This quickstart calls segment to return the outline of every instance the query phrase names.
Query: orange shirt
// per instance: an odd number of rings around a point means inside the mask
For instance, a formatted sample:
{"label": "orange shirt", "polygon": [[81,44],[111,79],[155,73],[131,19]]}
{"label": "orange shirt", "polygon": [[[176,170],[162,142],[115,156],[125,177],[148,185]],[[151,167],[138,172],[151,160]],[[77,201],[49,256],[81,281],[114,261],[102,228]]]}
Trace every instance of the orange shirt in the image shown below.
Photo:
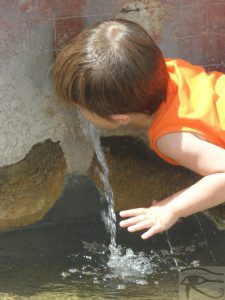
{"label": "orange shirt", "polygon": [[179,59],[166,59],[166,63],[170,78],[167,95],[167,99],[161,104],[152,121],[149,131],[149,135],[151,146],[157,153],[161,157],[168,162],[174,164],[179,165],[158,151],[156,144],[157,139],[161,136],[170,133],[183,131],[196,133],[204,136],[207,140],[209,142],[225,149],[225,74],[216,71],[208,73],[201,67],[192,65],[189,63]]}

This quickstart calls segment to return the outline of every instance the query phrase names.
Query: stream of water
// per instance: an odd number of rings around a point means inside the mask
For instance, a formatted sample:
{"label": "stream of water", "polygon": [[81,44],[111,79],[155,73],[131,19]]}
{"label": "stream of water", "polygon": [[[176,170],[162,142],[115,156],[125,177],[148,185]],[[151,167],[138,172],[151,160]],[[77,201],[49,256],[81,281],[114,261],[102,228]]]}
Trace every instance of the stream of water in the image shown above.
{"label": "stream of water", "polygon": [[110,234],[110,240],[111,242],[109,246],[110,253],[109,258],[108,265],[112,271],[114,276],[122,278],[134,278],[136,283],[143,284],[147,282],[143,279],[143,276],[147,276],[148,274],[152,274],[153,270],[153,266],[150,259],[142,252],[135,254],[132,249],[128,248],[124,251],[123,247],[116,245],[116,215],[114,211],[114,203],[113,192],[110,184],[108,178],[109,171],[102,148],[101,149],[99,129],[93,125],[89,123],[89,133],[94,146],[95,152],[99,162],[101,166],[102,172],[97,166],[95,172],[96,170],[104,186],[104,193],[103,198],[107,203],[107,209],[103,209],[101,212],[102,219],[105,225],[106,229]]}
{"label": "stream of water", "polygon": [[[141,278],[139,276],[147,275],[153,273],[153,266],[152,262],[143,252],[136,254],[134,254],[133,250],[129,248],[124,252],[121,246],[116,246],[116,215],[114,211],[114,203],[113,192],[108,179],[109,171],[102,148],[101,149],[99,129],[92,124],[88,123],[88,131],[94,146],[95,152],[102,169],[101,172],[97,166],[95,171],[97,172],[104,186],[104,198],[107,203],[107,209],[102,210],[101,215],[102,215],[102,219],[108,232],[110,233],[110,238],[111,242],[109,246],[110,252],[108,266],[113,270],[114,274],[123,278],[130,277],[130,273],[134,275],[133,277]],[[168,231],[165,231],[166,237],[170,251],[171,255],[173,255],[174,251],[170,241]],[[173,258],[176,270],[180,269],[176,258]],[[143,283],[144,281],[135,280],[136,283],[139,282]],[[196,214],[196,217],[200,226],[201,224]],[[202,231],[202,227],[200,227]]]}
{"label": "stream of water", "polygon": [[113,192],[110,184],[108,178],[109,170],[106,162],[105,157],[100,144],[100,137],[98,128],[91,124],[89,124],[89,130],[91,139],[93,143],[96,155],[100,164],[102,168],[102,173],[98,167],[95,168],[95,170],[98,174],[104,186],[104,192],[103,199],[104,197],[107,203],[107,209],[103,209],[101,212],[102,218],[106,227],[107,231],[110,233],[111,241],[110,247],[112,252],[113,252],[116,247],[116,215],[114,211],[114,203]]}

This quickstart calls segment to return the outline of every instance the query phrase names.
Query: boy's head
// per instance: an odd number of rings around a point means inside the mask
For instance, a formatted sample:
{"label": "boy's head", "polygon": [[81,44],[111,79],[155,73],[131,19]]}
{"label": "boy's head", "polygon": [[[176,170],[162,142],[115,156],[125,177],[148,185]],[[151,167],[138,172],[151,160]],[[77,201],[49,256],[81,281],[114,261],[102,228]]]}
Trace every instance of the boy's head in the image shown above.
{"label": "boy's head", "polygon": [[56,92],[59,98],[64,102],[70,104],[74,104],[96,114],[102,118],[109,119],[111,115],[118,114],[141,113],[150,115],[156,111],[161,103],[166,99],[166,94],[169,77],[163,56],[161,52],[147,32],[139,25],[133,22],[126,20],[118,19],[105,21],[88,28],[74,38],[58,55],[55,62],[53,74]]}

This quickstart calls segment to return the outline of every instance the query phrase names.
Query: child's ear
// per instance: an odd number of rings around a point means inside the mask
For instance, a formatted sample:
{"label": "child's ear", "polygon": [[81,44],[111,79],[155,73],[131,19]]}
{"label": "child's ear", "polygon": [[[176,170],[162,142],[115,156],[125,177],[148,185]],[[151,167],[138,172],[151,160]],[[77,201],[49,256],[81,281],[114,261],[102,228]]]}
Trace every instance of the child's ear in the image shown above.
{"label": "child's ear", "polygon": [[111,118],[112,119],[118,123],[124,125],[126,125],[130,123],[130,116],[126,114],[114,114],[110,116]]}

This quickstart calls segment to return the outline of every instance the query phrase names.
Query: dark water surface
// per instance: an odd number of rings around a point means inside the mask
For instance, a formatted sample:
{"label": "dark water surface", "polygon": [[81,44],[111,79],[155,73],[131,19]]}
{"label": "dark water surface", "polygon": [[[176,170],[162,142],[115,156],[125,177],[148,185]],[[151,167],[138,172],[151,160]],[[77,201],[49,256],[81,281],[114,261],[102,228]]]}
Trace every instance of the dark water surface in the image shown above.
{"label": "dark water surface", "polygon": [[197,214],[203,229],[203,233],[196,217],[192,216],[181,221],[168,231],[170,244],[172,245],[173,255],[170,250],[166,233],[160,234],[146,241],[140,240],[140,233],[130,234],[124,229],[117,228],[117,253],[112,257],[109,248],[110,238],[99,215],[84,221],[65,223],[47,223],[21,230],[8,231],[0,233],[0,299],[84,299],[178,299],[179,283],[178,279],[179,275],[176,264],[180,267],[191,266],[224,266],[225,232],[217,229],[214,224],[203,215]]}

